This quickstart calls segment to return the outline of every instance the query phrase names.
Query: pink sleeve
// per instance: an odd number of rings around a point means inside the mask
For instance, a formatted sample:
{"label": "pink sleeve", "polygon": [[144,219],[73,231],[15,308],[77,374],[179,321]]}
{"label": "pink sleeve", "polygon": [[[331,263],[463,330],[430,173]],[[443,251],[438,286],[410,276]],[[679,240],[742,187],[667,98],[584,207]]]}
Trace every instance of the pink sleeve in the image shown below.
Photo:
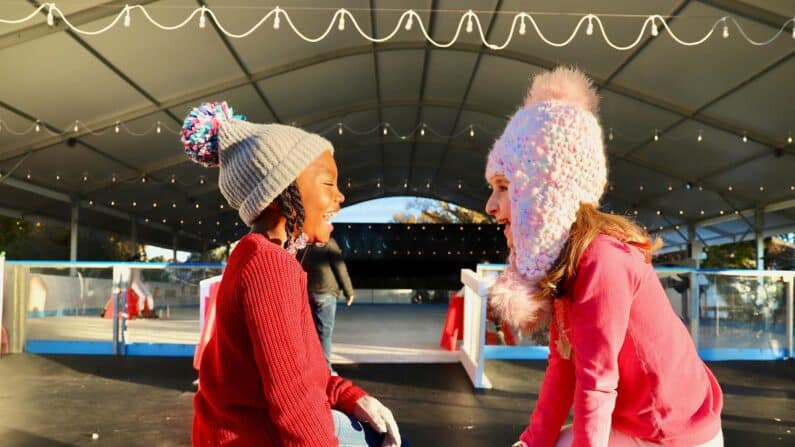
{"label": "pink sleeve", "polygon": [[519,438],[530,447],[553,447],[557,440],[561,429],[568,416],[572,403],[574,388],[574,366],[571,361],[562,358],[555,347],[558,336],[555,324],[550,324],[550,351],[547,369],[545,373],[538,401],[531,418],[530,424]]}
{"label": "pink sleeve", "polygon": [[616,241],[596,240],[585,253],[580,262],[572,290],[573,301],[571,311],[571,334],[576,381],[574,404],[573,446],[596,446],[607,447],[611,428],[611,421],[616,399],[619,374],[618,357],[626,336],[635,281],[633,269],[630,264],[631,257],[626,246]]}

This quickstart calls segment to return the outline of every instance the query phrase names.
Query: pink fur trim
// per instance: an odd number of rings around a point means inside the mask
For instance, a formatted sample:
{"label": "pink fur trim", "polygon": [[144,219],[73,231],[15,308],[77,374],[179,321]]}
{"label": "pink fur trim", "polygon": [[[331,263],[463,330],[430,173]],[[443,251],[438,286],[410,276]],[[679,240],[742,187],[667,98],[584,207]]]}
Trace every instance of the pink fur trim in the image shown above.
{"label": "pink fur trim", "polygon": [[536,288],[516,270],[514,266],[509,266],[494,283],[489,292],[489,304],[501,322],[506,323],[526,334],[531,334],[547,326],[551,316],[551,299],[539,297]]}
{"label": "pink fur trim", "polygon": [[556,100],[579,107],[595,115],[598,113],[599,99],[590,79],[578,69],[560,66],[552,71],[543,73],[535,76],[525,101],[525,107],[529,107],[538,103],[551,100]]}

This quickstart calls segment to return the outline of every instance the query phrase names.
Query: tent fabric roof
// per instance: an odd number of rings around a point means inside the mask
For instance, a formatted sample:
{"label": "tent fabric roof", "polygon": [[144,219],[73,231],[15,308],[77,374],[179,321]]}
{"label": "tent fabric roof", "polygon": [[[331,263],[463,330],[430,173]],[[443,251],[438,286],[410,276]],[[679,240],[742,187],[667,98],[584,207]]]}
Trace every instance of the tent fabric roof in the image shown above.
{"label": "tent fabric roof", "polygon": [[[593,77],[602,97],[601,122],[613,139],[607,139],[611,187],[604,201],[607,209],[636,215],[649,229],[662,229],[670,246],[681,246],[687,239],[687,224],[697,225],[697,237],[710,244],[755,236],[755,209],[764,210],[764,230],[770,234],[795,230],[795,146],[786,140],[795,128],[795,40],[785,35],[767,46],[751,46],[743,39],[713,37],[700,46],[684,47],[662,34],[624,52],[611,49],[600,37],[581,35],[565,48],[550,47],[530,33],[501,51],[486,50],[475,35],[466,34],[448,50],[430,47],[417,31],[403,31],[388,43],[370,44],[349,27],[314,45],[303,41],[290,31],[266,26],[242,40],[228,38],[213,25],[163,32],[136,15],[130,28],[118,26],[101,35],[88,37],[46,23],[44,15],[23,25],[0,25],[0,56],[2,60],[0,110],[0,169],[5,173],[0,184],[0,211],[6,215],[68,223],[71,202],[92,210],[80,215],[81,225],[126,234],[120,223],[136,218],[148,243],[171,245],[173,231],[178,231],[181,247],[199,249],[202,239],[223,243],[244,231],[235,212],[224,206],[216,184],[217,172],[188,162],[175,135],[188,109],[206,100],[224,100],[253,121],[291,123],[323,133],[334,143],[347,205],[392,195],[421,195],[481,210],[489,193],[482,175],[487,151],[523,98],[530,76],[563,63],[577,65]],[[681,36],[698,37],[718,18],[731,14],[755,39],[770,36],[795,14],[795,4],[787,0],[656,0],[644,2],[551,1],[533,2],[535,11],[674,15],[669,25]],[[521,1],[379,1],[338,1],[333,6],[349,8],[361,25],[374,34],[391,29],[403,10],[415,8],[435,39],[449,40],[461,16],[438,10],[476,9],[490,36],[504,36],[513,16],[503,12],[523,10]],[[268,10],[255,1],[222,1],[161,0],[140,2],[160,21],[176,24],[197,6],[206,5],[232,30],[247,29]],[[95,0],[58,3],[71,21],[89,30],[103,27],[124,7],[124,2]],[[334,14],[325,1],[303,0],[294,11],[282,4],[298,27],[319,34]],[[604,18],[609,37],[616,41],[632,40],[644,18]],[[552,39],[569,35],[580,16],[541,15],[536,18]],[[22,1],[3,6],[0,17],[19,17],[30,13],[39,4]],[[39,120],[43,131],[14,136],[8,129],[29,129]],[[411,132],[426,124],[426,135]],[[389,123],[389,133],[383,136],[381,123]],[[346,126],[342,135],[337,134],[339,122]],[[160,122],[162,133],[151,131]],[[69,130],[79,120],[78,132]],[[118,121],[123,131],[113,132]]]}

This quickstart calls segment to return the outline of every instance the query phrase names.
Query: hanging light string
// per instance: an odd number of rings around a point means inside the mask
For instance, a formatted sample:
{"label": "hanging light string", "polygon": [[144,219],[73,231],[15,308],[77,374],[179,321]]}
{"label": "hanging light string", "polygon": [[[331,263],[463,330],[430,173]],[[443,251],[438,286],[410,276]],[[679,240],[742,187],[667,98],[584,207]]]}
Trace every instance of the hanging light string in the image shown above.
{"label": "hanging light string", "polygon": [[[501,131],[496,131],[471,123],[460,127],[460,130],[452,134],[441,133],[426,123],[421,122],[406,133],[402,133],[388,122],[383,122],[371,128],[357,129],[341,121],[316,131],[319,135],[340,136],[348,134],[356,136],[364,136],[377,134],[395,137],[401,140],[406,140],[412,138],[420,138],[430,135],[440,138],[446,138],[450,139],[465,136],[472,138],[481,134],[496,137],[501,135]],[[60,133],[53,131],[47,126],[37,120],[24,129],[16,129],[8,125],[4,120],[0,119],[0,135],[7,133],[14,136],[23,136],[35,133],[46,133],[53,136],[69,137],[73,133],[81,132],[97,136],[109,134],[124,134],[136,137],[142,137],[152,134],[167,133],[173,135],[179,135],[179,131],[159,121],[152,123],[144,131],[136,131],[121,121],[100,130],[94,130],[78,119]],[[671,132],[665,133],[658,129],[653,129],[645,134],[631,133],[624,132],[617,128],[606,128],[605,134],[606,144],[610,145],[619,136],[622,142],[637,143],[649,141],[658,142],[663,139],[674,142],[694,141],[700,143],[707,141],[703,128],[695,132],[673,136]],[[754,140],[745,130],[736,136],[744,143]],[[793,144],[793,134],[791,130],[781,139],[788,144]]]}
{"label": "hanging light string", "polygon": [[[104,27],[96,30],[85,30],[71,23],[55,3],[44,3],[29,15],[18,19],[0,19],[0,23],[19,24],[34,20],[40,12],[47,10],[47,23],[54,27],[56,19],[61,20],[69,29],[79,34],[91,36],[102,34],[113,28],[121,21],[126,28],[132,25],[132,12],[137,10],[153,25],[162,30],[171,31],[190,25],[198,19],[198,28],[205,28],[208,20],[212,20],[216,27],[227,37],[238,39],[251,35],[267,22],[271,22],[274,30],[280,30],[282,19],[296,36],[309,43],[316,43],[326,39],[333,31],[344,31],[348,22],[365,39],[373,43],[383,43],[392,39],[402,30],[411,31],[415,22],[426,41],[438,48],[448,48],[457,43],[462,33],[471,34],[476,31],[483,45],[492,50],[501,50],[509,46],[516,35],[525,36],[528,21],[538,37],[547,44],[554,47],[568,46],[579,34],[584,25],[586,36],[592,36],[597,27],[604,41],[615,50],[626,51],[635,48],[647,35],[658,36],[663,30],[677,43],[684,46],[695,46],[703,44],[719,29],[723,38],[730,38],[730,23],[746,42],[755,46],[766,46],[778,39],[792,24],[792,38],[795,39],[795,17],[785,21],[771,37],[765,40],[755,40],[749,36],[738,21],[733,16],[724,16],[717,19],[701,38],[686,40],[678,37],[668,24],[672,16],[653,15],[645,16],[622,14],[576,14],[581,16],[568,38],[560,41],[554,41],[546,37],[534,17],[544,15],[570,16],[575,14],[512,12],[497,11],[498,14],[514,14],[508,34],[500,45],[487,40],[478,14],[472,10],[435,10],[435,12],[461,13],[455,33],[447,43],[431,38],[419,13],[412,9],[403,11],[391,32],[379,38],[369,34],[363,29],[351,11],[356,9],[339,8],[334,12],[326,29],[315,37],[309,36],[296,26],[287,10],[277,6],[271,9],[247,30],[237,34],[227,29],[212,9],[204,6],[194,9],[183,21],[173,25],[165,25],[152,17],[146,7],[139,5],[125,5],[117,15]],[[636,38],[632,41],[623,45],[614,42],[608,37],[606,29],[600,17],[645,18]],[[301,8],[305,10],[330,10],[321,8]],[[493,14],[494,10],[481,13]]]}
{"label": "hanging light string", "polygon": [[151,123],[149,127],[142,131],[137,131],[120,121],[111,126],[98,130],[93,129],[80,120],[74,120],[60,132],[54,131],[48,126],[44,124],[39,120],[34,121],[27,127],[23,129],[16,129],[0,118],[0,134],[7,132],[9,134],[16,136],[22,136],[37,133],[43,133],[53,136],[68,137],[75,133],[82,132],[81,136],[89,135],[98,136],[115,133],[117,134],[123,131],[125,134],[137,137],[141,137],[151,134],[156,134],[167,133],[175,135],[179,135],[180,131],[169,126],[159,121]]}

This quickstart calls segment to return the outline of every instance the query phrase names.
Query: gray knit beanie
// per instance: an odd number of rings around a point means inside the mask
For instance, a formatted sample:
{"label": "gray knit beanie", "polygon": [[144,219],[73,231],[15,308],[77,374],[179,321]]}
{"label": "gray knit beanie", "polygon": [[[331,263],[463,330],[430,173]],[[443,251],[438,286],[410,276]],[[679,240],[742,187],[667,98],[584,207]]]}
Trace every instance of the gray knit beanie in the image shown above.
{"label": "gray knit beanie", "polygon": [[205,166],[220,166],[219,189],[230,206],[238,210],[242,220],[249,226],[257,219],[264,209],[276,199],[322,151],[333,151],[333,145],[323,137],[289,126],[277,124],[258,124],[246,122],[243,116],[234,114],[232,109],[225,102],[217,103],[206,103],[192,110],[185,120],[181,134],[181,140],[190,159]]}

